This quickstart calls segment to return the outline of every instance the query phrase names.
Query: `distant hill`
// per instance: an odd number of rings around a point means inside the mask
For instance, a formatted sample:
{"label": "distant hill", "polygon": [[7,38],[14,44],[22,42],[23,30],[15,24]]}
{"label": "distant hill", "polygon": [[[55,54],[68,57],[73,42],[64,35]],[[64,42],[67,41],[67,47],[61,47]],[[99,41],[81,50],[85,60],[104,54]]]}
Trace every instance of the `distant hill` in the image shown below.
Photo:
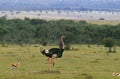
{"label": "distant hill", "polygon": [[32,10],[47,9],[75,9],[86,10],[90,9],[105,10],[120,10],[120,0],[0,0],[0,10]]}

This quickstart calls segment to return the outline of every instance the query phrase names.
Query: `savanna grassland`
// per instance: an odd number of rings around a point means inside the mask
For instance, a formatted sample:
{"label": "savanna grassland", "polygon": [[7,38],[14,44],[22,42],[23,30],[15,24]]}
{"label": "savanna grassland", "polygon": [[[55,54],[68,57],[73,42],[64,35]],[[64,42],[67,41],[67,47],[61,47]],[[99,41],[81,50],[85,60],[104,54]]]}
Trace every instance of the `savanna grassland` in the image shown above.
{"label": "savanna grassland", "polygon": [[88,23],[100,25],[118,25],[120,22],[120,20],[87,20]]}
{"label": "savanna grassland", "polygon": [[[0,79],[119,79],[119,77],[113,76],[112,75],[112,71],[119,72],[120,72],[120,47],[117,47],[116,49],[116,53],[110,53],[109,55],[105,54],[107,53],[107,49],[103,46],[91,45],[90,46],[86,45],[74,45],[72,46],[73,50],[68,50],[70,51],[65,50],[63,57],[55,60],[56,64],[54,68],[51,65],[51,71],[49,72],[47,72],[47,58],[40,53],[39,50],[40,46],[39,45],[23,46],[22,47],[17,45],[7,45],[6,47],[0,46]],[[11,69],[11,63],[16,62],[17,62],[17,58],[21,58],[21,63],[18,69]],[[46,46],[47,49],[54,47],[58,47],[56,46]]]}

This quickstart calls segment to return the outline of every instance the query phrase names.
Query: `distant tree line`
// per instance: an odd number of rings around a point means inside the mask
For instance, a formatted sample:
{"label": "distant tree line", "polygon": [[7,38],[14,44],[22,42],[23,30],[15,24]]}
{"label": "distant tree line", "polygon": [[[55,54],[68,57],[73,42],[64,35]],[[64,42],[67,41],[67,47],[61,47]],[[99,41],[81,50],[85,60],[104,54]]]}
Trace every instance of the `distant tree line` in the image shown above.
{"label": "distant tree line", "polygon": [[99,25],[87,23],[86,21],[82,21],[66,20],[52,20],[48,21],[40,19],[33,19],[25,18],[24,20],[18,19],[12,19],[10,20],[5,17],[1,17],[0,20],[0,43],[21,44],[19,45],[26,44],[41,44],[45,45],[50,44],[59,44],[61,34],[66,36],[65,42],[68,44],[101,44],[103,39],[108,37],[116,39],[116,40],[119,45],[120,41],[120,24],[118,25]]}

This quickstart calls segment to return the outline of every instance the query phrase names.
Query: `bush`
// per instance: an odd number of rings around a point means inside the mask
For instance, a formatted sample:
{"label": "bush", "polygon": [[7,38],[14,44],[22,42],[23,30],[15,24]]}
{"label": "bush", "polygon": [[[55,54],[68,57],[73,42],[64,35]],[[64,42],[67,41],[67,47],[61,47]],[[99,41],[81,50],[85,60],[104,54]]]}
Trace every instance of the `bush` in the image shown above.
{"label": "bush", "polygon": [[105,47],[108,47],[109,51],[107,52],[112,52],[112,47],[116,44],[116,40],[113,38],[112,38],[108,37],[110,38],[105,38],[103,39],[103,43]]}

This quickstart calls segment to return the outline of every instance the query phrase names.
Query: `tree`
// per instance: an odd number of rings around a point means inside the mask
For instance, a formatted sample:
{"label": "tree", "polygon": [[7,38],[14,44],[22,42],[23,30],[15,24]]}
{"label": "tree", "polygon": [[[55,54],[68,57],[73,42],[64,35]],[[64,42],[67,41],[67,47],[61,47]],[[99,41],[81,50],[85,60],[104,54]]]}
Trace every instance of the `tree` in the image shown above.
{"label": "tree", "polygon": [[31,19],[30,22],[30,24],[35,25],[46,23],[48,22],[46,20],[38,19]]}
{"label": "tree", "polygon": [[116,42],[117,41],[113,38],[107,37],[109,38],[104,38],[103,41],[105,47],[108,47],[109,51],[107,52],[112,52],[112,49]]}

